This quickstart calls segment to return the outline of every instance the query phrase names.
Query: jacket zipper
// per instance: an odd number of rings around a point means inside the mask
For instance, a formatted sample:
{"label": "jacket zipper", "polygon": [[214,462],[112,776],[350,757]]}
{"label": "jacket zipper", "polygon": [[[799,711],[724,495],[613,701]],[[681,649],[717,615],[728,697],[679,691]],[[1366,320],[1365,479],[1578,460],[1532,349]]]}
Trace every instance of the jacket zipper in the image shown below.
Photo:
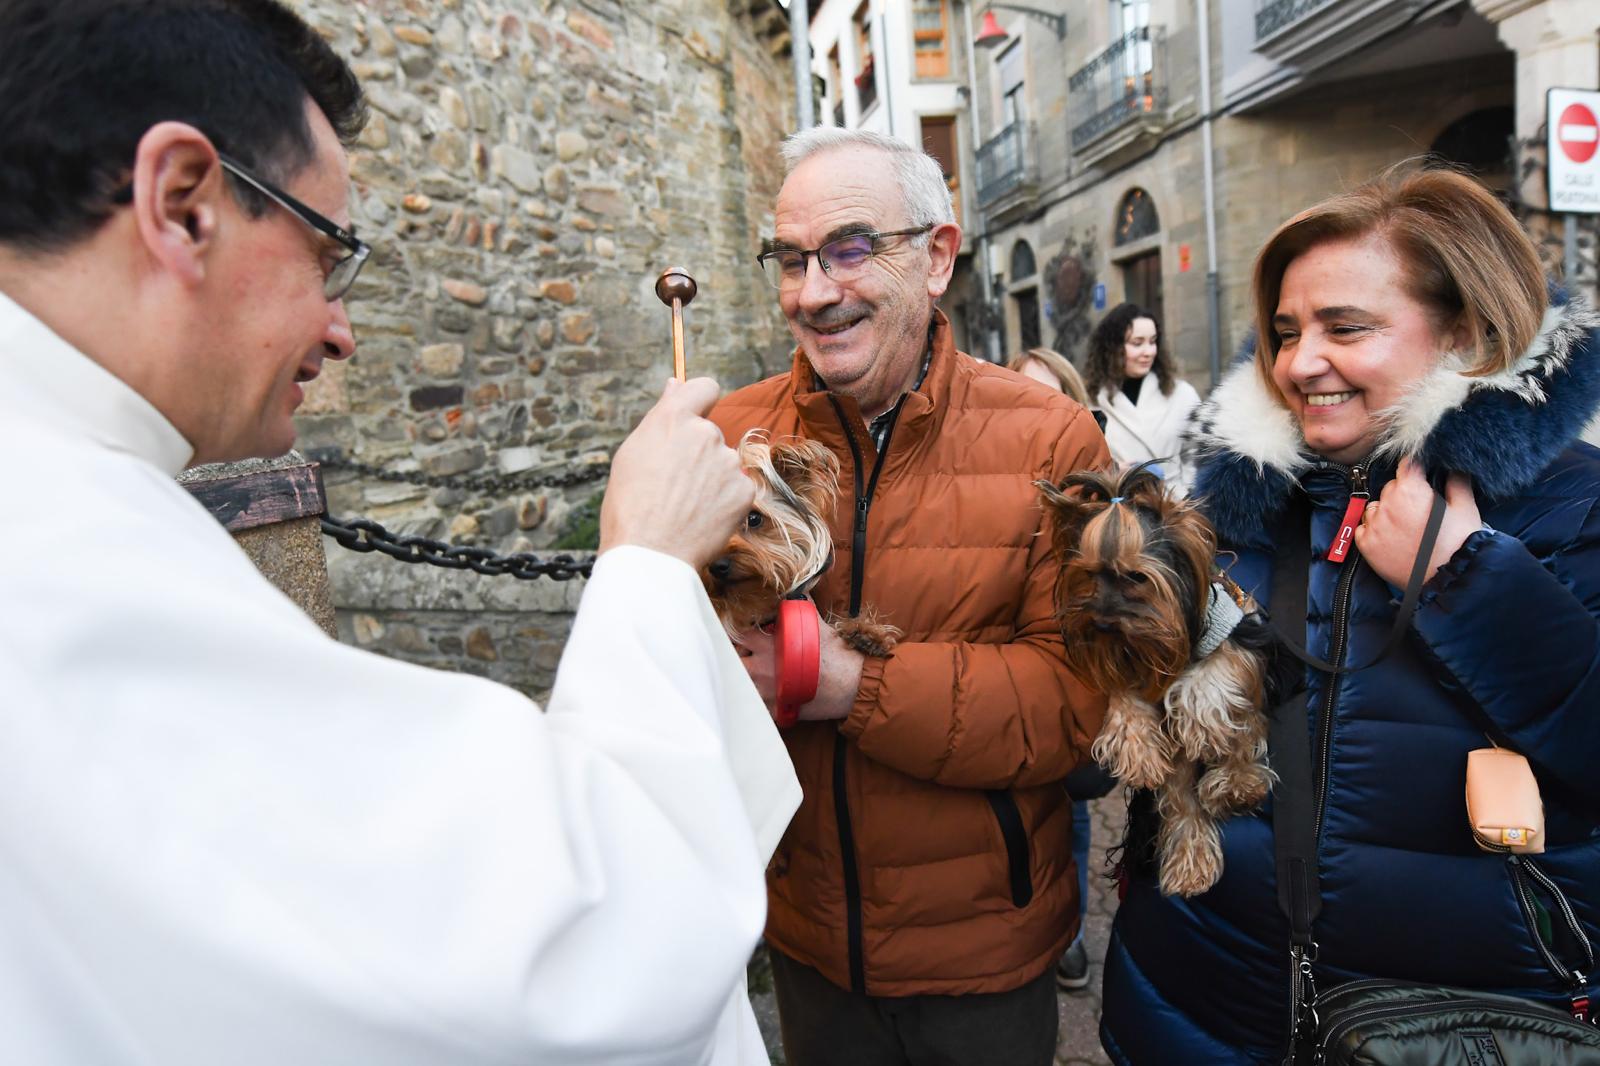
{"label": "jacket zipper", "polygon": [[[1326,805],[1326,794],[1331,768],[1331,736],[1338,684],[1338,674],[1328,677],[1318,721],[1318,773],[1315,782],[1315,812],[1313,841],[1320,844]],[[1329,661],[1336,667],[1342,666],[1347,647],[1351,591],[1360,557],[1353,546],[1341,567],[1333,607],[1334,632]],[[1351,497],[1368,495],[1368,487],[1365,469],[1360,464],[1350,467]]]}
{"label": "jacket zipper", "polygon": [[[1304,1028],[1308,1023],[1313,1035],[1317,1024],[1314,966],[1318,946],[1314,944],[1308,949],[1296,944],[1291,950],[1291,981],[1289,1041],[1285,1064],[1294,1062],[1301,1047]],[[1338,677],[1337,673],[1328,679],[1319,711],[1316,734],[1317,760],[1313,783],[1314,799],[1313,848],[1319,850],[1325,812],[1327,783],[1330,775],[1332,721],[1335,708]],[[1342,666],[1346,648],[1351,590],[1360,556],[1352,544],[1341,565],[1333,607],[1334,631],[1329,660],[1336,667]],[[1348,468],[1352,498],[1369,494],[1365,468],[1359,464]],[[1310,580],[1309,568],[1305,579]]]}
{"label": "jacket zipper", "polygon": [[[846,790],[846,767],[847,741],[842,731],[836,734],[833,763],[833,788],[836,825],[840,846],[846,903],[847,941],[851,990],[865,995],[864,954],[859,870],[854,847],[853,830]],[[838,399],[830,394],[829,399],[839,420],[852,456],[854,481],[854,514],[849,615],[854,618],[860,613],[869,512],[900,409],[898,403],[891,413],[882,448],[877,451],[870,479],[865,478],[862,449]]]}
{"label": "jacket zipper", "polygon": [[1544,887],[1555,902],[1571,936],[1584,952],[1584,968],[1592,973],[1594,965],[1593,948],[1560,888],[1529,857],[1513,854],[1508,859],[1511,866],[1514,890],[1531,937],[1542,960],[1553,975],[1569,985],[1570,1011],[1575,1020],[1587,1021],[1589,1010],[1587,987],[1588,978],[1584,970],[1564,966],[1540,934],[1531,891],[1526,884],[1525,877],[1530,877]]}

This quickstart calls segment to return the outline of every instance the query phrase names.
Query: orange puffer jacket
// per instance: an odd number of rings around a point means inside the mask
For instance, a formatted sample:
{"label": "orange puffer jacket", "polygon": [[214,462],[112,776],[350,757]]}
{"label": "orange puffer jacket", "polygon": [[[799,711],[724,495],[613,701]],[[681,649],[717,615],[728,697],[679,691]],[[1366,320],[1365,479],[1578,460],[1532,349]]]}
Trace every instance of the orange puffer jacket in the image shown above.
{"label": "orange puffer jacket", "polygon": [[800,723],[784,734],[805,796],[770,866],[768,939],[775,947],[845,987],[881,996],[1007,992],[1039,976],[1064,950],[1076,928],[1079,906],[1071,856],[1070,806],[1059,780],[1083,761],[1103,716],[1104,699],[1076,681],[1063,666],[1051,595],[1057,572],[1033,481],[1109,463],[1104,441],[1090,414],[1065,396],[955,350],[946,318],[936,312],[933,359],[921,389],[905,398],[880,463],[856,403],[819,388],[808,363],[797,350],[793,370],[728,395],[711,414],[731,444],[750,427],[824,442],[841,460],[841,501],[834,519],[835,561],[813,594],[823,614],[849,615],[854,600],[905,633],[888,659],[868,659],[852,712],[842,723]]}

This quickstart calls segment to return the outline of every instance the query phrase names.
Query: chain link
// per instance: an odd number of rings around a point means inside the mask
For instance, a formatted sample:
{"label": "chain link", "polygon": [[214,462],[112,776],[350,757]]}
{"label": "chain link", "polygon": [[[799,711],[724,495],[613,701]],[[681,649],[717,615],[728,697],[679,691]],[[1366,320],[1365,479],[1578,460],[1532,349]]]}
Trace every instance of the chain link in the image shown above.
{"label": "chain link", "polygon": [[543,577],[558,581],[590,576],[594,563],[593,555],[581,558],[566,554],[543,558],[526,552],[502,556],[487,549],[454,545],[417,536],[400,536],[392,533],[380,524],[369,519],[341,520],[324,515],[321,521],[322,531],[347,549],[360,553],[379,552],[405,563],[423,563],[455,570],[467,569],[490,576],[511,576],[526,580]]}
{"label": "chain link", "polygon": [[462,490],[498,495],[534,488],[565,488],[600,480],[609,475],[610,462],[596,462],[562,470],[548,468],[501,475],[430,475],[419,471],[399,472],[344,458],[334,454],[312,454],[308,456],[330,471],[345,471],[376,480]]}

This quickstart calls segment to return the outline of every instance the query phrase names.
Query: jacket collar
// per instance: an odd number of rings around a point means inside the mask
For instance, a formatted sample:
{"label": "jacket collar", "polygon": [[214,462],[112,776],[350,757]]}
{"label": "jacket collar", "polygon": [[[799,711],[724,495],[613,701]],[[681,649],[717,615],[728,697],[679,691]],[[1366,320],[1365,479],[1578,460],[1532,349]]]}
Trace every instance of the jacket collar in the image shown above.
{"label": "jacket collar", "polygon": [[114,450],[134,455],[175,476],[193,457],[193,447],[166,418],[138,392],[52,331],[47,325],[0,292],[0,357],[7,380],[0,392],[0,411],[10,411],[9,417],[22,416],[41,419]]}
{"label": "jacket collar", "polygon": [[[895,456],[907,454],[902,444],[937,432],[937,425],[952,393],[958,368],[964,357],[954,346],[952,329],[948,319],[938,308],[934,308],[930,363],[920,386],[904,395],[892,438],[889,472],[896,465]],[[811,439],[838,439],[841,432],[834,402],[838,404],[865,455],[872,455],[872,445],[860,407],[853,398],[828,392],[816,375],[801,347],[794,350],[790,386],[790,396]]]}
{"label": "jacket collar", "polygon": [[[1389,467],[1404,457],[1415,457],[1430,474],[1452,471],[1470,474],[1480,498],[1505,499],[1521,493],[1580,434],[1600,405],[1600,318],[1580,300],[1554,289],[1540,330],[1526,351],[1507,370],[1488,377],[1470,377],[1461,358],[1449,355],[1386,413],[1384,430],[1372,460]],[[1196,466],[1195,491],[1224,540],[1246,543],[1262,539],[1300,477],[1323,463],[1307,449],[1297,423],[1256,371],[1253,340],[1247,342],[1229,372],[1197,412],[1186,436],[1185,452]]]}

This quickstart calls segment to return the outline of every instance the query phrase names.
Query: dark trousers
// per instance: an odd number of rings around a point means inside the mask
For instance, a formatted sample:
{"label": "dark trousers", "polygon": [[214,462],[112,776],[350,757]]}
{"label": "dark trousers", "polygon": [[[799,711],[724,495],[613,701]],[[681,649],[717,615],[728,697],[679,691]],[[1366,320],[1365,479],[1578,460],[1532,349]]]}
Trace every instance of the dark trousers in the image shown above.
{"label": "dark trousers", "polygon": [[839,988],[816,971],[772,949],[770,954],[785,1054],[789,1066],[1049,1066],[1053,1062],[1058,1030],[1058,1010],[1053,969],[1014,991],[990,994],[873,997]]}

